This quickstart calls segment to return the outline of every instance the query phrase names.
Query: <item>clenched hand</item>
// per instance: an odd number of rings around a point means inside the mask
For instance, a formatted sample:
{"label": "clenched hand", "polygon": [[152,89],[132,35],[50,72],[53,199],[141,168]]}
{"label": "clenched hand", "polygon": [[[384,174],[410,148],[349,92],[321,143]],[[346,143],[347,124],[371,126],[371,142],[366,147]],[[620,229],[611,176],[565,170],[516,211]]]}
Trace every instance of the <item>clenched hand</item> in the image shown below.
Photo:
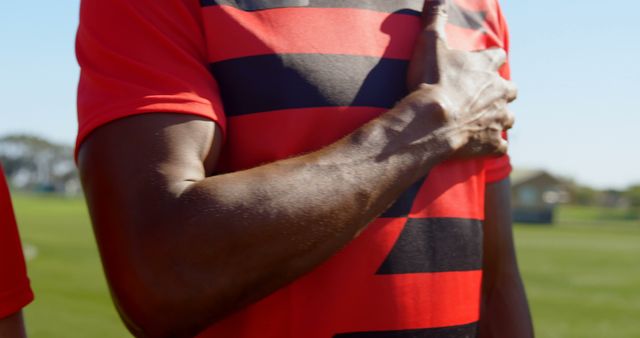
{"label": "clenched hand", "polygon": [[425,98],[432,107],[435,102],[439,109],[429,109],[430,122],[441,126],[439,133],[454,150],[456,157],[470,157],[505,154],[507,150],[507,142],[502,137],[502,131],[511,128],[514,122],[513,116],[507,108],[508,103],[516,99],[517,91],[514,85],[500,76],[498,70],[506,62],[506,54],[504,50],[497,48],[473,52],[462,51],[449,48],[444,30],[447,21],[446,0],[426,0],[423,11],[423,29],[416,43],[414,54],[411,60],[407,77],[408,88],[416,91],[408,98]]}

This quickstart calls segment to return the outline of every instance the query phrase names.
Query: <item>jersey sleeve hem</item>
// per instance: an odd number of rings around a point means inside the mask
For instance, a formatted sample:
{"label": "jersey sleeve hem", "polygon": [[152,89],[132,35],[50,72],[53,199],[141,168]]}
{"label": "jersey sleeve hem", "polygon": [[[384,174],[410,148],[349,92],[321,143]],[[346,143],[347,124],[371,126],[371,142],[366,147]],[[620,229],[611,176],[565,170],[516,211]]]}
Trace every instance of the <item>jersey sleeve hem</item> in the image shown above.
{"label": "jersey sleeve hem", "polygon": [[509,157],[506,155],[496,159],[490,159],[487,166],[486,171],[485,177],[486,183],[494,183],[502,180],[508,178],[512,170]]}
{"label": "jersey sleeve hem", "polygon": [[4,318],[13,314],[19,311],[27,305],[33,301],[34,297],[33,293],[30,287],[28,279],[24,282],[24,285],[14,290],[0,294],[0,318]]}
{"label": "jersey sleeve hem", "polygon": [[77,159],[79,149],[82,143],[92,131],[106,124],[126,117],[152,113],[170,113],[194,115],[206,118],[211,120],[217,124],[222,132],[222,139],[225,140],[226,130],[226,123],[224,114],[220,113],[223,108],[213,107],[210,102],[179,99],[170,96],[159,103],[157,97],[141,99],[114,107],[103,109],[104,113],[93,114],[93,117],[84,121],[79,125],[79,129],[75,147],[75,158]]}

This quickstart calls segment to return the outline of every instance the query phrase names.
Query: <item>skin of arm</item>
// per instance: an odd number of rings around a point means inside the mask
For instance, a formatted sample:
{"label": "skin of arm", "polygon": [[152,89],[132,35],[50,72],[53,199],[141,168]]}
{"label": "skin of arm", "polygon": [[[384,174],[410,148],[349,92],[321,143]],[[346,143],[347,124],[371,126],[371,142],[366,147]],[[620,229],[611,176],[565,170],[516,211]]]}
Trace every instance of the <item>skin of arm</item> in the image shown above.
{"label": "skin of arm", "polygon": [[19,311],[11,315],[0,319],[0,337],[5,338],[23,338],[27,337],[23,320],[22,311]]}
{"label": "skin of arm", "polygon": [[118,309],[129,329],[138,337],[188,337],[233,311],[264,297],[313,269],[349,242],[416,180],[426,174],[434,165],[451,156],[481,156],[504,153],[507,145],[499,133],[514,123],[505,106],[515,98],[515,89],[496,73],[504,59],[504,52],[495,50],[473,53],[450,51],[434,27],[446,20],[441,11],[433,11],[437,16],[421,37],[414,57],[422,64],[410,71],[422,84],[410,85],[415,91],[389,111],[333,144],[314,152],[233,173],[214,175],[221,144],[221,132],[213,121],[189,115],[173,114],[147,114],[120,119],[94,130],[79,148],[78,165],[106,275]]}
{"label": "skin of arm", "polygon": [[479,338],[506,338],[510,337],[529,338],[534,337],[531,317],[527,300],[517,263],[513,239],[511,215],[510,194],[510,183],[508,179],[497,182],[487,184],[485,202],[483,277],[483,284],[481,310],[481,318],[479,328]]}

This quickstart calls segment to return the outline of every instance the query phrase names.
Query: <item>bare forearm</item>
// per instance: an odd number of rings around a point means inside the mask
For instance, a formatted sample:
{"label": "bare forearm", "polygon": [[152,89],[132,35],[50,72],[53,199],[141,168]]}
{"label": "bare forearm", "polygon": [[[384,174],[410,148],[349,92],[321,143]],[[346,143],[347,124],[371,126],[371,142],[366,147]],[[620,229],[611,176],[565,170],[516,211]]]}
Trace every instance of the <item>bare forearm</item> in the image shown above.
{"label": "bare forearm", "polygon": [[[212,177],[194,184],[186,190],[181,199],[196,201],[203,208],[187,209],[182,219],[189,219],[189,232],[181,232],[174,226],[167,229],[176,238],[182,238],[184,243],[193,243],[195,238],[207,238],[204,250],[197,254],[209,268],[211,284],[211,299],[217,299],[216,306],[227,303],[227,308],[250,302],[270,293],[307,272],[325,260],[350,241],[370,222],[387,208],[400,194],[446,155],[448,150],[431,138],[425,138],[413,145],[400,135],[392,135],[388,117],[384,117],[322,151],[237,173]],[[193,254],[193,247],[184,248],[182,260]],[[219,278],[223,270],[225,278]]]}
{"label": "bare forearm", "polygon": [[513,239],[511,220],[510,191],[510,184],[508,179],[487,185],[485,215],[484,264],[482,304],[482,308],[479,337],[484,338],[520,337],[525,338],[533,337],[533,328],[525,291],[517,264]]}

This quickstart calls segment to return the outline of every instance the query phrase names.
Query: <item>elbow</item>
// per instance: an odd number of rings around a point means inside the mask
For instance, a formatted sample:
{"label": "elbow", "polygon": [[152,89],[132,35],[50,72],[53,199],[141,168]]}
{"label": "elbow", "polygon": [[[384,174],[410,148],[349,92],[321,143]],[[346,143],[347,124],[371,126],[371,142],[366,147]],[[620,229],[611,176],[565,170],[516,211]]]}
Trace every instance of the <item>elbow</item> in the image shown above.
{"label": "elbow", "polygon": [[152,338],[177,337],[193,337],[212,322],[208,316],[212,309],[203,309],[202,297],[187,285],[188,276],[184,275],[185,271],[184,264],[175,263],[178,259],[164,243],[171,243],[153,235],[147,234],[133,239],[121,240],[111,241],[107,244],[99,239],[101,253],[104,267],[113,300],[122,319],[129,330],[136,337]]}
{"label": "elbow", "polygon": [[184,320],[188,311],[182,302],[177,301],[179,291],[168,286],[161,275],[156,275],[157,281],[151,281],[144,277],[149,271],[139,267],[123,268],[121,267],[117,270],[106,268],[110,289],[117,310],[125,325],[134,336],[142,338],[189,337],[195,336],[197,331],[188,320]]}
{"label": "elbow", "polygon": [[[170,214],[161,210],[156,212],[142,212],[132,215],[120,215],[113,213],[103,216],[94,214],[94,231],[100,252],[104,269],[114,302],[121,317],[130,332],[136,337],[162,338],[167,337],[193,337],[220,318],[224,316],[235,303],[234,293],[229,291],[231,278],[220,278],[228,274],[226,270],[216,268],[215,259],[204,259],[203,256],[220,256],[210,249],[216,245],[208,242],[205,250],[195,250],[193,243],[199,238],[193,238],[191,232],[184,230],[189,227],[183,213],[177,212],[174,206]],[[130,208],[127,210],[141,210],[146,208]]]}
{"label": "elbow", "polygon": [[189,300],[190,294],[171,282],[167,275],[143,268],[127,274],[127,277],[109,278],[109,283],[117,310],[129,331],[136,337],[144,338],[185,337],[194,337],[208,325],[213,323],[205,314],[210,313],[200,308],[197,300]]}
{"label": "elbow", "polygon": [[170,312],[165,312],[160,309],[151,309],[146,304],[140,306],[131,304],[131,299],[124,300],[116,299],[118,311],[126,326],[132,335],[139,338],[167,338],[192,337],[196,336],[199,331],[189,327],[185,326],[184,322],[175,321],[175,317],[171,318]]}

